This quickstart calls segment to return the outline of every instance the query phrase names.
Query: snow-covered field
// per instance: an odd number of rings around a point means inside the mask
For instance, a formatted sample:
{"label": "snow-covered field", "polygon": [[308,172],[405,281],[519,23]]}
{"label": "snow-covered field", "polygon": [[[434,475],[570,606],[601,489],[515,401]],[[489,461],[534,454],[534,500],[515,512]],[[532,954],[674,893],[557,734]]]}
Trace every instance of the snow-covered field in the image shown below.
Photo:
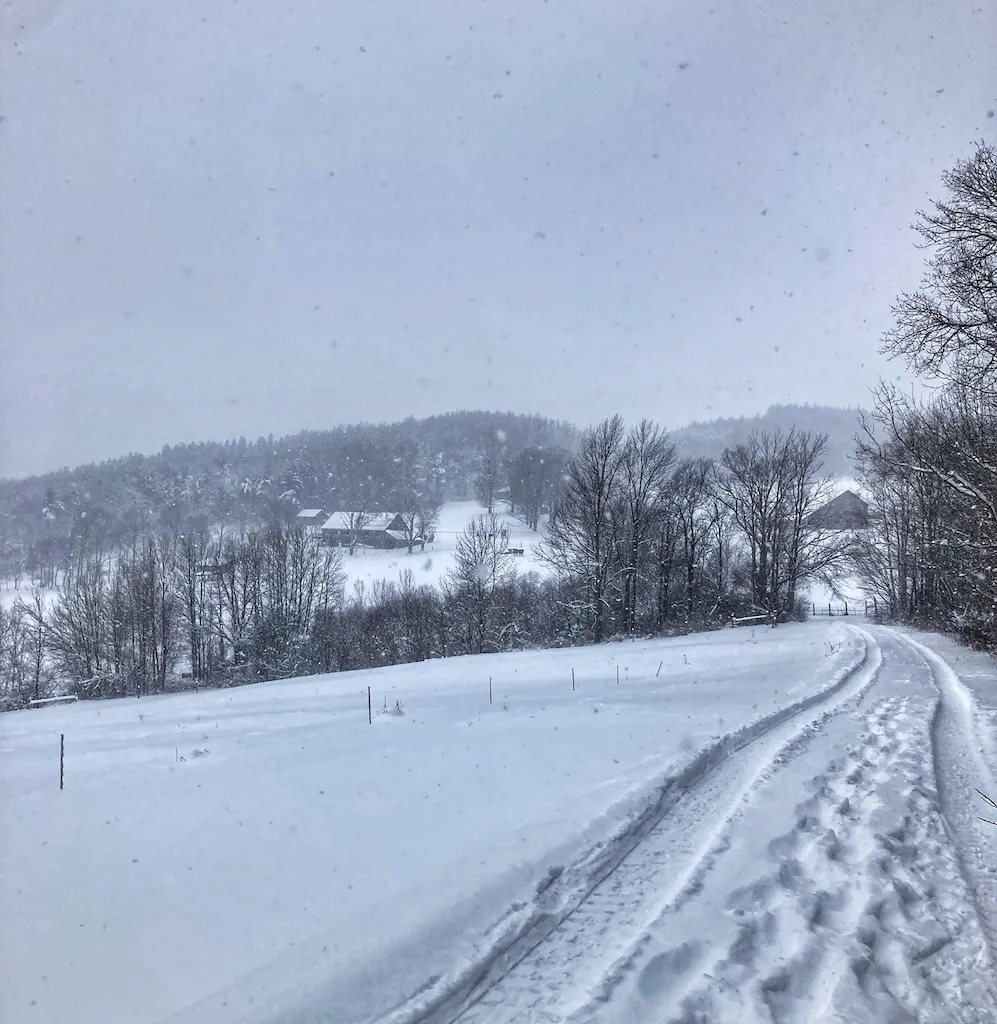
{"label": "snow-covered field", "polygon": [[854,609],[859,613],[863,612],[865,605],[865,593],[860,581],[856,577],[850,576],[838,580],[834,588],[817,582],[811,583],[808,588],[808,598],[816,610],[817,615],[825,613],[829,603],[837,614],[842,610],[843,605],[847,603],[850,614]]}
{"label": "snow-covered field", "polygon": [[[361,582],[369,589],[375,581],[382,579],[397,583],[402,572],[407,569],[412,571],[416,584],[438,585],[453,564],[453,555],[458,536],[470,522],[485,511],[476,501],[449,502],[442,507],[434,541],[422,552],[417,545],[411,555],[405,548],[400,550],[358,549],[354,556],[343,551],[343,562],[347,577],[347,595],[353,594],[354,583]],[[517,518],[498,509],[498,519],[509,529],[509,547],[523,549],[523,555],[514,556],[515,567],[522,573],[533,571],[544,573],[549,570],[536,558],[536,545],[541,541],[541,534],[531,530]],[[31,601],[32,588],[30,580],[22,580],[19,588],[15,588],[12,579],[0,581],[0,607],[9,607],[19,600]],[[55,591],[45,591],[46,600],[50,602],[55,598]]]}
{"label": "snow-covered field", "polygon": [[[16,588],[11,580],[0,582],[0,608],[9,609],[19,601],[30,604],[33,598],[33,588],[31,582],[22,580],[20,586]],[[51,607],[57,598],[57,590],[45,588],[41,591],[46,607]]]}
{"label": "snow-covered field", "polygon": [[[375,580],[382,579],[397,582],[404,569],[411,569],[416,583],[438,585],[453,563],[453,553],[459,535],[469,523],[486,511],[476,501],[449,502],[442,507],[433,543],[427,545],[425,551],[420,551],[418,545],[411,555],[405,549],[389,551],[368,548],[351,556],[344,551],[344,568],[348,576],[347,593],[351,591],[354,582],[363,581],[368,588]],[[517,518],[497,510],[498,518],[509,528],[509,547],[523,548],[523,556],[514,556],[517,569],[521,572],[536,571],[543,573],[548,570],[536,559],[535,547],[541,541],[541,535],[529,529]]]}
{"label": "snow-covered field", "polygon": [[[892,630],[823,621],[768,630],[744,628],[663,641],[449,660],[195,694],[59,707],[0,716],[0,1020],[7,1022],[400,1022],[994,1021],[993,955],[997,939],[997,830],[980,822],[975,788],[995,788],[997,679],[993,663],[937,638],[921,638],[937,655]],[[58,789],[59,735],[66,736],[66,789]],[[398,701],[405,713],[376,715]],[[367,722],[367,685],[376,717]]]}

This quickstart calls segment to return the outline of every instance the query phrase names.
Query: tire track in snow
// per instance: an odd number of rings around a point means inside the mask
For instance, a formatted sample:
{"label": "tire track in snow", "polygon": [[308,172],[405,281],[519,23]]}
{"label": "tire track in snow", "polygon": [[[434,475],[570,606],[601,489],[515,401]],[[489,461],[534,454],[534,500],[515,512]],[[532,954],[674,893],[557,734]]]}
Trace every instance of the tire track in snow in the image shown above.
{"label": "tire track in snow", "polygon": [[[683,971],[672,969],[652,1019],[685,1024],[738,1020],[744,1024],[816,1024],[820,1022],[871,1024],[893,1021],[987,1024],[993,1020],[994,996],[988,989],[985,943],[960,876],[956,854],[946,834],[932,785],[928,709],[910,710],[908,697],[877,700],[858,742],[811,779],[812,796],[796,806],[794,826],[768,843],[769,867],[746,885],[713,893],[737,928],[729,939]],[[647,978],[659,960],[674,965],[674,946],[636,964],[638,993],[656,995]],[[645,1019],[647,1007],[632,996],[613,1019]],[[575,1021],[600,1019],[597,1011]]]}
{"label": "tire track in snow", "polygon": [[965,883],[974,901],[976,913],[987,942],[992,976],[997,975],[997,831],[979,819],[984,807],[977,793],[979,789],[997,798],[997,784],[984,755],[987,745],[977,728],[978,717],[972,695],[953,668],[939,655],[914,639],[896,630],[881,629],[914,650],[929,668],[939,695],[930,730],[935,782],[943,818],[956,851]]}
{"label": "tire track in snow", "polygon": [[723,846],[723,838],[746,797],[803,736],[873,686],[883,660],[879,645],[869,632],[849,627],[863,641],[859,656],[832,685],[722,739],[701,752],[675,777],[667,780],[648,809],[608,844],[600,844],[567,871],[557,870],[541,885],[533,904],[519,904],[497,928],[487,956],[467,967],[451,982],[437,985],[383,1020],[388,1024],[499,1024],[561,1021],[570,1009],[561,1001],[581,983],[596,984],[617,955],[668,907],[695,896],[701,876]]}

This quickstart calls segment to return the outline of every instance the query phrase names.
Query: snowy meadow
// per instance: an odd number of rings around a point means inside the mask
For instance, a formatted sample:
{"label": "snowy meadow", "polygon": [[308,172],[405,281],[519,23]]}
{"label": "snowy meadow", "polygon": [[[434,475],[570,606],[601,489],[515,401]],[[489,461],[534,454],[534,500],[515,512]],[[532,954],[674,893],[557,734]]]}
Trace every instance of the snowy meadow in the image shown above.
{"label": "snowy meadow", "polygon": [[[856,636],[835,624],[721,631],[678,639],[454,659],[200,693],[108,701],[12,713],[0,718],[0,806],[2,898],[0,968],[6,1020],[75,1022],[228,1021],[287,1019],[291,1009],[324,1007],[331,1021],[373,1020],[412,995],[420,985],[480,956],[494,925],[516,905],[526,906],[547,874],[622,828],[677,766],[714,740],[829,686],[857,656]],[[66,737],[66,789],[59,791],[59,734]]]}

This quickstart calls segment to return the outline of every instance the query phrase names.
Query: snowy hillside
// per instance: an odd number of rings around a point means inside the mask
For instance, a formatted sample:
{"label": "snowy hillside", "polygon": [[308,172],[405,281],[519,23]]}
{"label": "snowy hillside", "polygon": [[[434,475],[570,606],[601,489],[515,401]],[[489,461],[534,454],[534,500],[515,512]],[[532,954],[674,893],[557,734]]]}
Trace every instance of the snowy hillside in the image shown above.
{"label": "snowy hillside", "polygon": [[[397,581],[405,570],[412,571],[416,584],[438,585],[453,564],[453,552],[459,535],[469,523],[484,512],[482,506],[473,501],[445,503],[442,507],[434,541],[422,552],[417,545],[411,556],[406,550],[381,550],[374,548],[360,548],[353,556],[343,551],[343,565],[347,579],[347,595],[351,594],[355,583],[361,580],[368,589],[377,580]],[[530,530],[516,517],[502,512],[500,507],[498,514],[500,521],[509,528],[509,547],[523,548],[523,555],[514,557],[515,568],[522,573],[533,571],[543,573],[548,570],[537,558],[535,548],[542,538],[540,533]],[[0,606],[8,607],[19,599],[30,601],[32,590],[30,582],[22,579],[20,588],[15,588],[11,579],[0,582]],[[46,590],[46,602],[51,602],[56,596],[55,590]]]}
{"label": "snowy hillside", "polygon": [[[350,556],[345,550],[343,565],[347,575],[348,594],[356,581],[363,581],[368,588],[375,580],[382,579],[397,582],[400,574],[407,569],[412,571],[416,584],[438,585],[453,564],[453,552],[459,535],[470,522],[485,511],[476,501],[448,502],[442,507],[434,541],[422,552],[417,545],[411,556],[406,550],[382,550],[368,548]],[[509,548],[523,548],[524,555],[515,557],[516,568],[521,572],[547,571],[536,557],[535,548],[542,535],[531,530],[515,517],[503,512],[498,508],[499,519],[509,528]]]}
{"label": "snowy hillside", "polygon": [[[555,1021],[772,1020],[989,1020],[985,932],[994,932],[997,882],[986,869],[997,835],[974,821],[973,785],[993,785],[995,676],[980,659],[966,658],[967,679],[990,711],[971,714],[968,692],[950,670],[889,630],[868,631],[826,622],[767,630],[738,629],[665,641],[457,659],[179,696],[84,704],[0,717],[0,880],[0,1017],[6,1022],[172,1022]],[[58,790],[59,734],[66,736],[66,789]],[[927,732],[939,691],[943,699],[938,731]],[[898,1017],[891,1007],[917,1008],[923,1017]],[[376,713],[368,725],[367,686]]]}

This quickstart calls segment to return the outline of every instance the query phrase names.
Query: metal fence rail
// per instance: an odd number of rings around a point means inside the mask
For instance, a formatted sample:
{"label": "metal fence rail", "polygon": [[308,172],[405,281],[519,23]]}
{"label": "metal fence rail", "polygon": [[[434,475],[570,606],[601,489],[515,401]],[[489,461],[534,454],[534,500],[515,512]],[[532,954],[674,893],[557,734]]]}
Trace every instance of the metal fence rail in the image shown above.
{"label": "metal fence rail", "polygon": [[878,611],[878,602],[874,599],[854,602],[842,602],[838,604],[830,603],[823,605],[811,604],[811,616],[836,616],[875,615]]}

